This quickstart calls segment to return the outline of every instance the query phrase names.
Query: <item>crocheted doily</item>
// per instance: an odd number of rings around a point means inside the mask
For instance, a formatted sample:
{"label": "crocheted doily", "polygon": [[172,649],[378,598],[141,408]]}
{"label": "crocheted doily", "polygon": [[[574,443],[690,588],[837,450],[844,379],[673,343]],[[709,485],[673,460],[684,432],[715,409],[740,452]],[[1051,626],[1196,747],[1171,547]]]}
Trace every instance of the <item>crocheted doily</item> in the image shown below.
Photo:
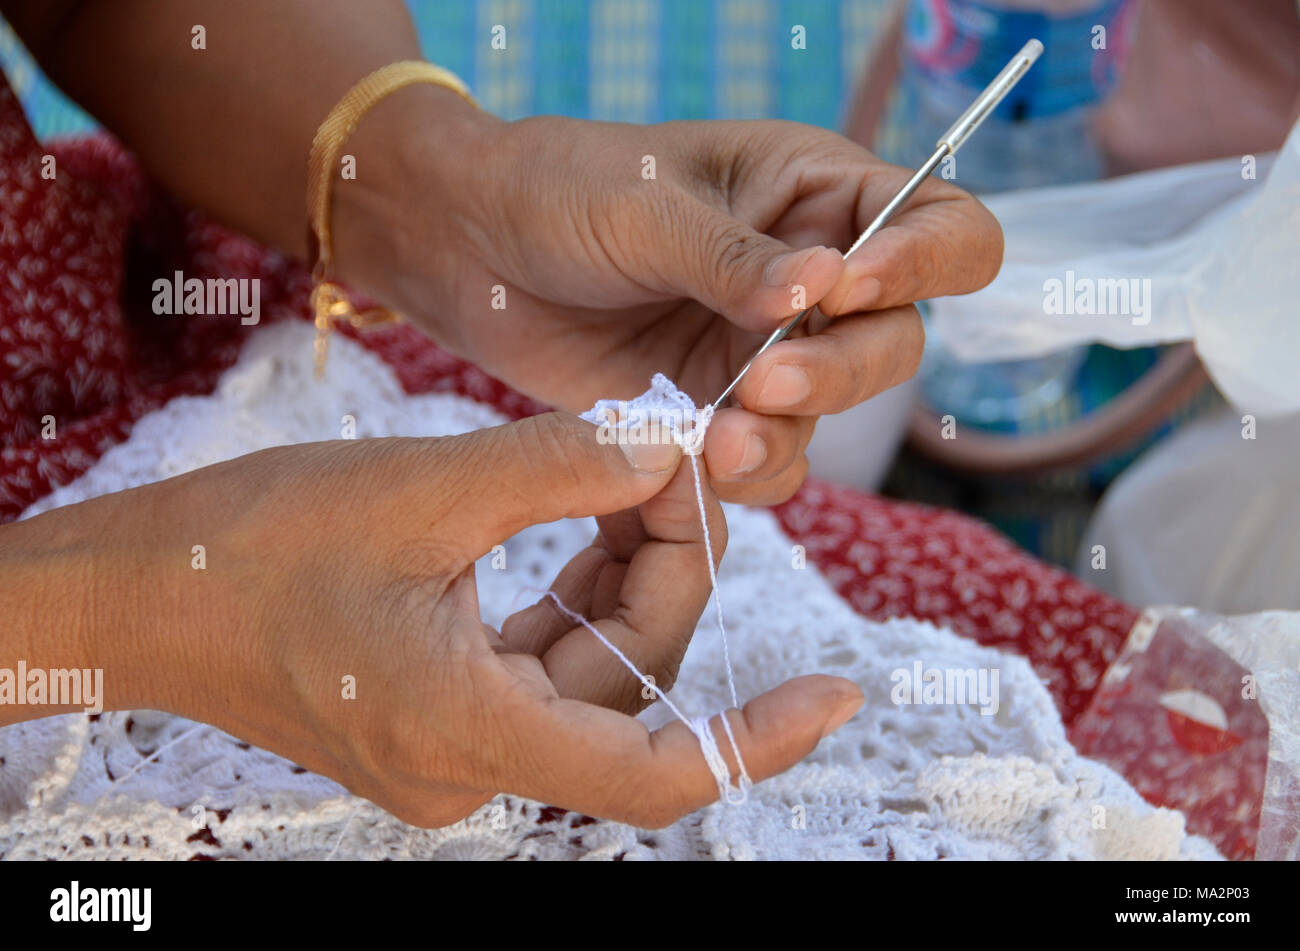
{"label": "crocheted doily", "polygon": [[[839,598],[814,568],[795,569],[791,543],[766,511],[727,506],[731,540],[720,573],[742,702],[799,673],[829,672],[855,680],[867,696],[862,711],[792,770],[755,786],[743,807],[715,804],[664,830],[646,831],[503,795],[455,826],[431,831],[410,827],[324,778],[210,727],[151,711],[57,716],[0,729],[0,855],[6,858],[609,858],[1217,858],[1208,841],[1185,834],[1182,814],[1148,806],[1115,772],[1075,754],[1048,694],[1026,662],[914,619],[869,623]],[[336,438],[343,415],[355,416],[358,437],[447,435],[501,422],[495,410],[456,395],[405,396],[386,364],[351,341],[336,336],[327,386],[311,382],[312,327],[293,321],[260,329],[212,395],[177,399],[138,422],[129,440],[107,452],[86,475],[31,507],[26,515],[159,479],[269,446]],[[595,527],[589,519],[533,527],[506,543],[508,571],[479,568],[478,583],[485,622],[499,625],[522,586],[546,587],[561,563],[588,543]],[[986,717],[974,705],[894,705],[892,673],[919,660],[928,668],[999,669],[1000,708]],[[687,711],[713,712],[728,706],[716,628],[706,611],[671,696]],[[662,703],[641,715],[653,727],[667,721]],[[142,758],[181,738],[133,774]]]}

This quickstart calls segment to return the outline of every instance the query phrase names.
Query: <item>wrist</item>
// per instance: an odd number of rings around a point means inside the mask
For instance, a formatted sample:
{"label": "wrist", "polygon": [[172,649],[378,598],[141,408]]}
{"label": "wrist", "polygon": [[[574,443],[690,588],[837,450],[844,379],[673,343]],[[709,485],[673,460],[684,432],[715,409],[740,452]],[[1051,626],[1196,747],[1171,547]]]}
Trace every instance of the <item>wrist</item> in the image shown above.
{"label": "wrist", "polygon": [[[45,697],[39,704],[17,704],[15,696],[0,706],[0,724],[85,709],[94,711],[152,706],[151,671],[158,660],[157,642],[145,603],[147,567],[140,551],[122,530],[115,513],[121,494],[49,512],[28,520],[3,526],[0,536],[0,612],[5,621],[0,633],[0,667],[16,672],[22,664],[28,672],[78,671],[83,694],[69,704],[68,680],[60,687],[53,676],[45,677]],[[31,698],[30,682],[13,684]]]}
{"label": "wrist", "polygon": [[465,246],[462,224],[470,210],[476,169],[480,169],[491,139],[504,122],[472,105],[452,90],[432,84],[417,84],[398,90],[374,105],[364,116],[342,151],[354,160],[355,178],[334,177],[332,208],[335,277],[353,289],[418,321],[437,338],[437,329],[422,320],[430,301],[450,299],[456,272],[456,251]]}

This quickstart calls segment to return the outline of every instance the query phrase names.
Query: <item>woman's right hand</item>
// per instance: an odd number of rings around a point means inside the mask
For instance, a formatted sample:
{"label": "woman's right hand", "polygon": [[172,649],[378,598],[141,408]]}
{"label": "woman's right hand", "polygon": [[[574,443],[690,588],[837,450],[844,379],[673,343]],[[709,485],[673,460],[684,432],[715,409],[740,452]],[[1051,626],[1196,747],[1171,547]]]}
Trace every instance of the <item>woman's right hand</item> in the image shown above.
{"label": "woman's right hand", "polygon": [[[266,450],[161,482],[52,512],[8,528],[75,533],[78,525],[97,531],[100,572],[90,584],[98,612],[88,615],[111,708],[149,706],[208,722],[325,775],[414,825],[437,826],[457,821],[503,790],[584,813],[650,827],[665,825],[717,798],[717,787],[693,734],[678,721],[652,733],[631,715],[645,704],[640,683],[593,635],[564,618],[547,598],[509,618],[498,632],[481,621],[473,563],[523,527],[567,517],[600,515],[597,539],[562,570],[552,588],[570,608],[587,616],[664,690],[670,686],[710,592],[692,475],[677,446],[602,446],[595,427],[567,414],[549,414],[461,436],[317,443]],[[755,781],[791,767],[860,706],[863,695],[849,680],[820,675],[794,678],[729,715],[748,771]],[[706,486],[716,557],[726,539],[721,507]],[[715,716],[714,735],[736,776],[731,748]],[[201,544],[204,568],[193,567]]]}

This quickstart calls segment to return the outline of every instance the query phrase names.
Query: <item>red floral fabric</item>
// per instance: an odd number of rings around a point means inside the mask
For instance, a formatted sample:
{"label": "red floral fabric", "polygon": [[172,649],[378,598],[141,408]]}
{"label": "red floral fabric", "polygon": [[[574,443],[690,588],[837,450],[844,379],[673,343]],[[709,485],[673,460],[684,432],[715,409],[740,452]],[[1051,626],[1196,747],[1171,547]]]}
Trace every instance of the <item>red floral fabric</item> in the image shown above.
{"label": "red floral fabric", "polygon": [[[1157,621],[1155,617],[1143,617],[1085,711],[1073,721],[1069,737],[1080,753],[1105,763],[1123,775],[1148,802],[1181,810],[1188,818],[1188,827],[1211,838],[1227,858],[1238,859],[1254,857],[1260,831],[1268,763],[1269,723],[1261,707],[1249,672],[1212,644],[1199,629],[1202,622],[1174,614]],[[1289,803],[1292,816],[1299,804]]]}
{"label": "red floral fabric", "polygon": [[221,371],[232,363],[249,328],[231,319],[163,318],[151,313],[152,279],[179,269],[189,277],[260,277],[264,320],[301,311],[309,285],[306,274],[283,258],[173,205],[152,188],[136,162],[104,136],[43,148],[37,143],[9,86],[0,80],[0,521],[12,520],[32,501],[85,472],[103,451],[126,437],[135,419],[178,395],[210,391]]}
{"label": "red floral fabric", "polygon": [[785,531],[806,546],[808,555],[836,588],[860,613],[877,620],[903,615],[929,620],[985,644],[1026,656],[1051,692],[1067,725],[1085,706],[1138,615],[1132,608],[1092,588],[1065,572],[1034,559],[990,526],[960,513],[874,497],[835,485],[810,480],[793,499],[776,509]]}

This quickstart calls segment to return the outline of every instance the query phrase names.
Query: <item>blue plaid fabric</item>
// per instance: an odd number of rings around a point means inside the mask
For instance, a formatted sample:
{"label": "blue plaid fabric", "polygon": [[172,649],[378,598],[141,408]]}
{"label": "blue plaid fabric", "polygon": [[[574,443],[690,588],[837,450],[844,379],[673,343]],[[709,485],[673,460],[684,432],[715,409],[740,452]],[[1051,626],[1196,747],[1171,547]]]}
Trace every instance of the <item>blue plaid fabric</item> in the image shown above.
{"label": "blue plaid fabric", "polygon": [[[838,129],[857,74],[889,4],[884,0],[535,0],[409,0],[425,57],[461,75],[486,108],[508,120],[541,113],[612,121],[653,122],[677,119],[780,117]],[[8,27],[0,23],[0,61],[41,138],[93,130],[94,122],[58,92],[38,71]],[[805,49],[792,48],[794,27],[803,26]],[[504,27],[504,49],[493,48],[495,27]]]}

